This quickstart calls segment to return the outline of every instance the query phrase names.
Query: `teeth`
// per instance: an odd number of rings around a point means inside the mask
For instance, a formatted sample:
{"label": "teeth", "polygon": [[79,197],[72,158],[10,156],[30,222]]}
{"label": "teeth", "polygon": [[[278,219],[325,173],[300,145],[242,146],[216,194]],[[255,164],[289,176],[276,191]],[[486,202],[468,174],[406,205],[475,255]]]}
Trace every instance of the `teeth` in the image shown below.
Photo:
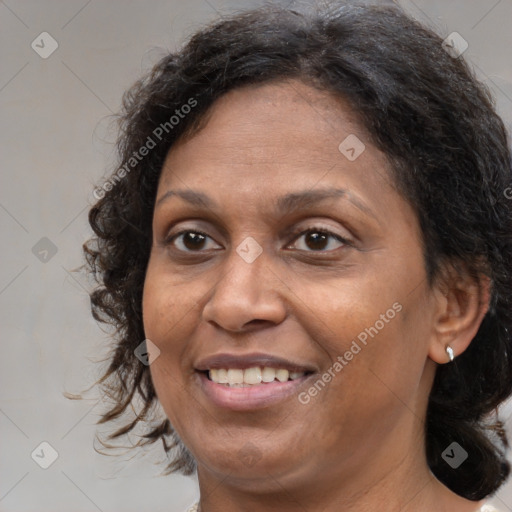
{"label": "teeth", "polygon": [[248,384],[252,384],[252,385],[261,383],[262,379],[262,375],[261,370],[258,366],[253,368],[245,369],[244,374],[244,383]]}
{"label": "teeth", "polygon": [[276,377],[280,382],[284,382],[288,380],[289,376],[289,371],[285,369],[278,369],[276,372]]}
{"label": "teeth", "polygon": [[276,379],[280,382],[285,382],[289,380],[295,380],[305,375],[305,372],[290,372],[286,369],[277,369],[269,367],[259,368],[261,367],[252,367],[244,370],[240,369],[210,369],[209,376],[212,381],[221,384],[226,384],[232,387],[244,387],[252,385],[258,385],[264,383],[269,383],[275,381]]}
{"label": "teeth", "polygon": [[216,382],[224,384],[227,384],[228,382],[227,371],[226,369],[220,369],[218,370],[217,371],[218,379]]}
{"label": "teeth", "polygon": [[224,384],[228,383],[227,370],[223,369],[214,369],[210,370],[210,379],[218,383],[222,383]]}
{"label": "teeth", "polygon": [[262,376],[262,381],[266,383],[274,381],[274,380],[276,376],[276,370],[273,368],[266,367],[263,369]]}
{"label": "teeth", "polygon": [[239,369],[229,369],[227,372],[227,380],[229,385],[238,384],[242,384],[244,381],[244,371]]}

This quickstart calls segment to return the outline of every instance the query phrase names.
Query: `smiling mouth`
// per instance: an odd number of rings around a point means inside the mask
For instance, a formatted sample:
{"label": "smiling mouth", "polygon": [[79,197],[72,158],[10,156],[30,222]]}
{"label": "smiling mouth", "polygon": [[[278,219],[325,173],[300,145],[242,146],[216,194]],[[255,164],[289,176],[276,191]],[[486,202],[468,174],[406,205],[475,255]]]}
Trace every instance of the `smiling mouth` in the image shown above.
{"label": "smiling mouth", "polygon": [[263,386],[275,382],[279,382],[283,383],[289,381],[297,380],[312,373],[308,371],[294,372],[283,368],[263,367],[256,366],[245,369],[238,369],[234,368],[226,369],[212,369],[201,372],[212,382],[223,385],[227,387],[246,387]]}
{"label": "smiling mouth", "polygon": [[[206,370],[195,370],[199,377],[198,384],[203,394],[212,405],[221,409],[241,412],[263,409],[280,404],[297,396],[303,386],[307,386],[307,382],[314,377],[315,372],[311,371],[292,372],[282,368],[260,367],[251,367],[243,370],[234,368],[224,369],[219,368]],[[247,379],[250,383],[245,381],[247,371]],[[258,368],[259,372],[253,369]]]}

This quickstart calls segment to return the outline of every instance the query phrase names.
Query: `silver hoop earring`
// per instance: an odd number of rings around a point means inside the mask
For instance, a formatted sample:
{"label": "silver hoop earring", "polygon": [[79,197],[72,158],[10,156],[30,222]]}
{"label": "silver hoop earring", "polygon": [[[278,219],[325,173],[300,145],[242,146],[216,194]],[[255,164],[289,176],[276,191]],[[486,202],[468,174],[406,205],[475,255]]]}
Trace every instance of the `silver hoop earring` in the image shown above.
{"label": "silver hoop earring", "polygon": [[452,350],[451,346],[447,345],[446,350],[447,353],[449,357],[451,363],[454,359],[455,358],[453,348]]}

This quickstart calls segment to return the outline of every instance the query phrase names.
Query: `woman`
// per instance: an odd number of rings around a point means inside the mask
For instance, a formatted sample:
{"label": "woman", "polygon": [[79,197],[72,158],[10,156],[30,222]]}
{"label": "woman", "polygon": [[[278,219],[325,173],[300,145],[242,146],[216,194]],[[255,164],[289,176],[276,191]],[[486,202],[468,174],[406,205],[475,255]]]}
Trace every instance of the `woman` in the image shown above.
{"label": "woman", "polygon": [[358,6],[337,3],[322,11],[308,14],[268,7],[235,15],[195,34],[179,52],[169,54],[125,95],[119,143],[120,165],[95,194],[98,199],[89,215],[96,237],[85,245],[88,263],[101,285],[91,296],[95,318],[116,325],[116,347],[109,369],[100,382],[116,401],[101,421],[119,418],[138,395],[145,405],[136,419],[111,434],[112,439],[129,432],[160,404],[168,417],[146,434],[146,442],[162,440],[171,460],[167,470],[198,474],[201,512],[236,511],[476,511],[505,481],[511,470],[503,452],[508,442],[496,409],[512,392],[511,308],[512,204],[505,192],[511,185],[511,160],[506,133],[487,90],[475,80],[464,61],[445,52],[441,39],[394,7]]}

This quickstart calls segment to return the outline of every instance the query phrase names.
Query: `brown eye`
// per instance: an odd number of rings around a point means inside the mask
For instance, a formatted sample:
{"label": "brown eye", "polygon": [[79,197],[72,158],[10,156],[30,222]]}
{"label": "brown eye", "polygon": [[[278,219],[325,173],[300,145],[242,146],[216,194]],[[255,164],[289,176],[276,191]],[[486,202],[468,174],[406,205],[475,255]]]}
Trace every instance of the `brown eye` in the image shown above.
{"label": "brown eye", "polygon": [[178,250],[186,252],[201,252],[201,250],[205,249],[206,241],[212,239],[203,232],[191,230],[184,230],[172,236],[166,241],[166,245],[171,244],[176,246]]}
{"label": "brown eye", "polygon": [[[349,244],[347,240],[337,234],[322,228],[311,228],[300,233],[295,239],[296,240],[304,236],[304,245],[306,248],[299,249],[311,252],[328,252]],[[334,240],[339,243],[338,247],[333,247],[329,240]]]}

